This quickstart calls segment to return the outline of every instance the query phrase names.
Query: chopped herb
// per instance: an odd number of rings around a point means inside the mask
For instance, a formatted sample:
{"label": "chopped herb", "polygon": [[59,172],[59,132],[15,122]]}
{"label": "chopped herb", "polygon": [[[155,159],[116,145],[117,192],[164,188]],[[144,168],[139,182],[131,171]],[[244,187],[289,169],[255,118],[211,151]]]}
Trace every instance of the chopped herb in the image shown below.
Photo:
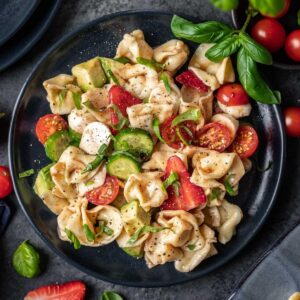
{"label": "chopped herb", "polygon": [[97,112],[96,108],[94,107],[91,101],[85,101],[87,102],[83,102],[82,105],[83,105],[89,110],[91,110]]}
{"label": "chopped herb", "polygon": [[123,64],[130,63],[131,61],[126,57],[118,57],[120,58],[115,58],[112,60],[119,62]]}
{"label": "chopped herb", "polygon": [[118,123],[116,124],[112,124],[112,128],[118,131],[122,129],[124,127],[128,125],[128,119],[124,117],[118,106],[114,104],[111,104],[111,107],[116,115],[118,120]]}
{"label": "chopped herb", "polygon": [[196,247],[196,245],[194,244],[191,244],[187,245],[187,248],[191,251],[193,251]]}
{"label": "chopped herb", "polygon": [[106,144],[102,144],[99,148],[98,152],[95,159],[91,162],[87,164],[85,168],[83,169],[81,173],[83,174],[87,172],[91,171],[95,169],[100,165],[103,160],[104,159],[107,148],[107,146]]}
{"label": "chopped herb", "polygon": [[86,182],[85,185],[86,186],[90,186],[94,184],[96,182],[94,180],[90,180]]}
{"label": "chopped herb", "polygon": [[103,229],[103,233],[104,233],[109,236],[111,236],[115,233],[114,232],[110,227],[106,226],[104,226]]}
{"label": "chopped herb", "polygon": [[152,59],[148,59],[140,57],[137,57],[137,61],[138,63],[146,66],[154,70],[158,71],[163,70],[164,66],[161,64]]}
{"label": "chopped herb", "polygon": [[208,201],[213,201],[215,199],[219,199],[220,194],[221,196],[222,190],[220,188],[216,187],[215,187],[213,188],[212,188],[211,192],[208,196]]}
{"label": "chopped herb", "polygon": [[160,141],[164,143],[165,142],[161,135],[159,126],[160,124],[159,125],[159,121],[156,117],[153,121],[152,128],[153,126],[153,130],[156,136]]}
{"label": "chopped herb", "polygon": [[235,191],[231,183],[231,180],[234,178],[235,174],[229,174],[225,179],[224,183],[226,191],[230,196],[235,196],[237,195],[237,191]]}
{"label": "chopped herb", "polygon": [[83,227],[84,232],[88,241],[91,242],[93,242],[95,240],[95,236],[93,232],[92,232],[87,224],[84,224]]}
{"label": "chopped herb", "polygon": [[60,106],[62,105],[64,101],[68,90],[66,89],[62,89],[64,90],[61,90],[58,96],[59,98],[59,106]]}
{"label": "chopped herb", "polygon": [[34,174],[35,173],[34,169],[30,169],[28,170],[27,170],[18,174],[20,179],[23,178],[28,177]]}
{"label": "chopped herb", "polygon": [[163,183],[162,185],[164,190],[165,190],[171,185],[177,181],[178,181],[179,178],[177,173],[175,172],[171,172],[171,173],[168,177]]}
{"label": "chopped herb", "polygon": [[79,249],[81,246],[80,242],[74,233],[70,230],[66,228],[65,227],[65,232],[68,238],[71,242],[72,243],[75,250]]}
{"label": "chopped herb", "polygon": [[160,76],[160,78],[163,82],[166,90],[168,93],[169,94],[171,94],[171,88],[169,82],[168,77],[166,73],[162,73]]}
{"label": "chopped herb", "polygon": [[182,143],[187,146],[190,144],[184,139],[183,135],[182,135],[179,127],[176,127],[175,130],[176,134],[179,138]]}
{"label": "chopped herb", "polygon": [[120,85],[118,79],[117,78],[111,70],[109,70],[111,69],[107,70],[107,74],[108,76],[115,84]]}
{"label": "chopped herb", "polygon": [[81,109],[81,94],[73,92],[72,91],[72,96],[74,104],[77,109]]}
{"label": "chopped herb", "polygon": [[97,235],[96,233],[96,237],[100,236],[103,232],[104,233],[109,236],[111,236],[115,233],[114,232],[110,227],[106,226],[106,222],[101,220],[101,221],[98,222],[99,225],[98,226],[96,229]]}
{"label": "chopped herb", "polygon": [[168,229],[170,228],[166,227],[155,227],[147,225],[145,225],[137,230],[131,237],[128,241],[127,244],[133,244],[137,241],[141,234],[145,233],[149,233],[149,232],[153,233],[157,233],[163,230]]}
{"label": "chopped herb", "polygon": [[192,108],[177,116],[172,122],[172,126],[176,126],[181,123],[185,121],[197,121],[200,119],[201,115],[200,109],[198,108]]}

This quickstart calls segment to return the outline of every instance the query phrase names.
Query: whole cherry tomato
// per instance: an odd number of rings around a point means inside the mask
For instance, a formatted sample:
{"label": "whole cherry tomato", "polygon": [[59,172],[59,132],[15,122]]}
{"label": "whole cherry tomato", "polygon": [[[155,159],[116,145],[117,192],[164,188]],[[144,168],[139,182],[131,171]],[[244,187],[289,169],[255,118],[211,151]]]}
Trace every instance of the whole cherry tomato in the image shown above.
{"label": "whole cherry tomato", "polygon": [[242,86],[243,85],[237,84],[226,84],[224,85],[218,89],[216,97],[219,102],[227,106],[235,106],[244,105],[249,103],[249,97],[248,95]]}
{"label": "whole cherry tomato", "polygon": [[284,28],[277,20],[269,18],[264,18],[256,23],[253,27],[251,33],[252,37],[259,43],[266,48],[271,52],[277,52],[284,44],[286,37],[286,33]]}
{"label": "whole cherry tomato", "polygon": [[8,168],[4,166],[0,166],[0,199],[5,197],[9,195],[13,190],[13,187],[10,175],[9,170]]}
{"label": "whole cherry tomato", "polygon": [[289,34],[286,40],[285,45],[285,50],[288,56],[292,59],[300,62],[300,29],[296,30],[295,30]]}
{"label": "whole cherry tomato", "polygon": [[284,113],[286,131],[287,135],[294,137],[300,137],[300,107],[289,107],[284,110]]}

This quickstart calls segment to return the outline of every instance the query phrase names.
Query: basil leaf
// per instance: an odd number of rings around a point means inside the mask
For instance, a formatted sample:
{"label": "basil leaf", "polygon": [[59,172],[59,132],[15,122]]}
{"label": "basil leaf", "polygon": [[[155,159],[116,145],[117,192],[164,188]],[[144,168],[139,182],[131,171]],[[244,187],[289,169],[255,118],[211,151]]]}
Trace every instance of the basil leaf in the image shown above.
{"label": "basil leaf", "polygon": [[239,0],[210,0],[213,5],[218,8],[224,11],[227,11],[238,8]]}
{"label": "basil leaf", "polygon": [[184,38],[198,43],[217,42],[221,40],[228,35],[234,31],[228,26],[220,22],[212,21],[205,22],[197,24],[191,22],[176,15],[174,15],[171,22],[171,29],[174,35],[179,38]]}
{"label": "basil leaf", "polygon": [[92,232],[87,224],[84,224],[83,226],[83,230],[85,234],[87,239],[89,242],[93,242],[95,240],[95,236],[93,232]]}
{"label": "basil leaf", "polygon": [[163,230],[168,229],[170,228],[166,227],[155,227],[147,225],[144,226],[139,228],[131,237],[128,241],[127,244],[133,244],[137,241],[141,234],[145,233],[149,233],[149,232],[153,233],[157,233]]}
{"label": "basil leaf", "polygon": [[212,200],[217,199],[218,201],[220,194],[221,196],[222,190],[220,189],[221,188],[216,187],[212,188],[211,192],[208,196],[208,201],[214,201]]}
{"label": "basil leaf", "polygon": [[130,59],[129,59],[126,57],[118,57],[120,58],[115,58],[112,60],[119,62],[123,64],[130,63],[131,62]]}
{"label": "basil leaf", "polygon": [[84,105],[87,109],[97,112],[97,110],[94,106],[91,101],[87,101],[81,104]]}
{"label": "basil leaf", "polygon": [[191,251],[193,251],[196,247],[196,245],[194,244],[191,244],[187,245],[187,248]]}
{"label": "basil leaf", "polygon": [[13,255],[12,262],[12,264],[16,272],[20,275],[27,278],[32,278],[36,276],[40,273],[40,258],[39,254],[35,249],[34,247],[30,245],[27,241],[24,241],[16,250]]}
{"label": "basil leaf", "polygon": [[107,148],[108,148],[106,144],[102,144],[99,148],[96,158],[91,162],[87,164],[85,168],[83,169],[81,173],[83,174],[87,172],[91,171],[95,169],[100,165],[103,160],[104,159]]}
{"label": "basil leaf", "polygon": [[297,14],[297,22],[300,27],[300,9]]}
{"label": "basil leaf", "polygon": [[72,243],[75,250],[79,249],[81,246],[80,242],[74,233],[70,230],[66,228],[65,227],[65,232],[68,238],[71,242]]}
{"label": "basil leaf", "polygon": [[117,131],[121,130],[124,126],[128,125],[129,122],[127,118],[125,118],[117,105],[113,104],[110,105],[114,112],[117,116],[118,122],[117,124],[113,124],[111,125],[113,129],[117,130]]}
{"label": "basil leaf", "polygon": [[172,126],[176,126],[181,123],[187,121],[199,121],[201,114],[200,109],[196,108],[192,108],[179,115],[172,121]]}
{"label": "basil leaf", "polygon": [[152,59],[148,59],[140,57],[137,57],[137,63],[144,65],[152,69],[157,71],[161,71],[163,69],[163,65],[159,63]]}
{"label": "basil leaf", "polygon": [[108,69],[107,72],[108,77],[112,80],[115,84],[120,85],[119,82],[117,78],[112,71],[113,70]]}
{"label": "basil leaf", "polygon": [[153,125],[152,123],[153,130],[157,138],[163,143],[165,143],[164,139],[162,137],[160,132],[159,121],[156,117],[153,121]]}
{"label": "basil leaf", "polygon": [[167,77],[166,73],[162,73],[160,76],[160,78],[163,82],[166,90],[168,93],[169,94],[171,94],[171,88],[169,83],[168,76]]}
{"label": "basil leaf", "polygon": [[77,109],[81,109],[81,94],[73,92],[72,91],[72,96],[74,104]]}
{"label": "basil leaf", "polygon": [[31,169],[27,170],[18,174],[18,176],[20,179],[23,178],[28,177],[34,174],[35,173],[34,169]]}
{"label": "basil leaf", "polygon": [[232,35],[234,36],[229,36],[227,37],[223,40],[209,49],[205,54],[206,57],[210,60],[214,62],[218,62],[229,56],[233,54],[239,49],[240,45],[239,39],[237,35]]}
{"label": "basil leaf", "polygon": [[175,172],[171,172],[171,173],[165,181],[164,180],[162,187],[163,185],[164,190],[165,190],[171,185],[175,182],[178,181],[179,178],[177,173]]}
{"label": "basil leaf", "polygon": [[65,99],[67,91],[67,89],[62,89],[64,90],[61,90],[58,96],[59,98],[59,105],[60,107],[63,103]]}
{"label": "basil leaf", "polygon": [[242,45],[247,53],[255,62],[263,64],[270,65],[272,64],[272,56],[268,50],[259,44],[246,33],[242,32],[240,34],[240,41]]}
{"label": "basil leaf", "polygon": [[234,178],[235,174],[230,174],[225,178],[224,182],[225,188],[227,193],[231,196],[235,196],[237,195],[237,191],[235,191],[231,183],[231,180]]}
{"label": "basil leaf", "polygon": [[263,79],[259,73],[255,61],[249,56],[244,48],[241,48],[238,53],[237,58],[237,68],[239,76],[240,81],[250,97],[259,102],[266,104],[279,104],[281,101],[281,97],[280,93],[276,91],[272,91]]}
{"label": "basil leaf", "polygon": [[102,295],[100,299],[98,300],[123,300],[123,299],[120,295],[115,292],[109,291],[105,291]]}
{"label": "basil leaf", "polygon": [[107,234],[105,235],[112,236],[114,234],[114,230],[113,230],[109,227],[104,225],[103,228],[103,233]]}
{"label": "basil leaf", "polygon": [[275,17],[278,13],[284,9],[285,4],[285,0],[249,0],[249,1],[253,7],[254,8],[264,15],[267,15],[271,17]]}

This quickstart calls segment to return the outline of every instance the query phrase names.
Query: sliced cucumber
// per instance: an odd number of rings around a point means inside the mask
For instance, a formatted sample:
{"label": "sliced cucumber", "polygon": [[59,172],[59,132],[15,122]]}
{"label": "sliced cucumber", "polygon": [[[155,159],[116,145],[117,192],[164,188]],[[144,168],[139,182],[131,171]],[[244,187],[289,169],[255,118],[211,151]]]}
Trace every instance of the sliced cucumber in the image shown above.
{"label": "sliced cucumber", "polygon": [[153,142],[150,134],[146,131],[142,129],[136,128],[126,128],[119,133],[115,136],[114,147],[115,151],[125,151],[130,153],[135,156],[144,160],[150,157],[153,150]]}
{"label": "sliced cucumber", "polygon": [[113,154],[112,154],[107,163],[107,172],[111,175],[123,180],[127,180],[130,175],[133,174],[139,173],[141,170],[140,166],[138,162],[135,158],[135,157],[128,153],[124,152],[118,152]]}
{"label": "sliced cucumber", "polygon": [[79,147],[79,146],[81,139],[82,135],[79,133],[70,128],[69,129],[69,134],[71,141],[71,143],[70,144],[74,146]]}
{"label": "sliced cucumber", "polygon": [[68,131],[58,131],[49,137],[44,145],[46,154],[52,161],[58,161],[61,155],[66,148],[70,145],[71,141],[70,135],[69,135]]}

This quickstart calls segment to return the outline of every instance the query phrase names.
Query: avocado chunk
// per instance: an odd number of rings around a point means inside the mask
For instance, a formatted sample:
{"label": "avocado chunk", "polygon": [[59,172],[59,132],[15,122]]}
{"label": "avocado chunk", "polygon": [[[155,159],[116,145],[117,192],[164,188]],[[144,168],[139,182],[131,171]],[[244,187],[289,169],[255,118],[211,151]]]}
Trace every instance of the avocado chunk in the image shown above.
{"label": "avocado chunk", "polygon": [[150,224],[151,215],[144,211],[137,200],[134,200],[122,206],[120,212],[121,210],[121,217],[123,222],[124,228],[128,235],[133,235],[139,228]]}
{"label": "avocado chunk", "polygon": [[125,247],[121,248],[124,252],[133,257],[138,258],[142,258],[144,255],[143,245],[144,246],[143,244],[138,246],[132,247]]}
{"label": "avocado chunk", "polygon": [[42,198],[44,194],[45,193],[52,190],[54,186],[55,186],[50,173],[50,168],[55,164],[53,163],[50,164],[42,168],[39,172],[36,179],[34,186],[34,190],[37,195]]}
{"label": "avocado chunk", "polygon": [[116,71],[123,68],[124,66],[125,65],[113,59],[103,57],[99,57],[99,59],[101,62],[102,67],[107,77],[110,81],[110,82],[114,82],[114,78],[112,78],[112,76],[116,77],[118,79],[116,75]]}
{"label": "avocado chunk", "polygon": [[85,92],[91,88],[98,88],[102,87],[105,83],[106,81],[106,77],[99,60],[96,56],[95,58],[74,66],[72,69],[72,74],[76,77],[79,87]]}

